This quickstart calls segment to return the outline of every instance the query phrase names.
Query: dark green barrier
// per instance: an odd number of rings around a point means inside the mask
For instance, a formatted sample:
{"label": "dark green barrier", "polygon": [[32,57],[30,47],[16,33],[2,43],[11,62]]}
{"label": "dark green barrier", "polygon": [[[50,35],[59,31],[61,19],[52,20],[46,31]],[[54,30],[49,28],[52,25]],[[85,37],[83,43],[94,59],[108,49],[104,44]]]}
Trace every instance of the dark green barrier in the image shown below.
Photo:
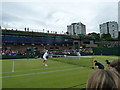
{"label": "dark green barrier", "polygon": [[92,53],[81,53],[81,56],[92,55],[94,54]]}
{"label": "dark green barrier", "polygon": [[2,56],[2,59],[13,59],[26,58],[34,58],[36,56],[34,55],[17,55],[15,56],[9,55],[5,56]]}
{"label": "dark green barrier", "polygon": [[94,55],[111,55],[120,56],[120,47],[113,47],[109,48],[93,48]]}

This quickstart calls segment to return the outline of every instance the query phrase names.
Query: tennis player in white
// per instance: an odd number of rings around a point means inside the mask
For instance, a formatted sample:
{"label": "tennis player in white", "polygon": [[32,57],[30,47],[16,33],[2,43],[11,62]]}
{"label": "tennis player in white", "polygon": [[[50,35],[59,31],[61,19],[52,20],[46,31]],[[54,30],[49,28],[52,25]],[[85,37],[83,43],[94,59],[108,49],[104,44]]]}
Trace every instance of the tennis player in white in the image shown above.
{"label": "tennis player in white", "polygon": [[47,65],[48,67],[47,62],[48,50],[46,50],[43,56],[44,61],[43,62],[43,63],[46,67]]}

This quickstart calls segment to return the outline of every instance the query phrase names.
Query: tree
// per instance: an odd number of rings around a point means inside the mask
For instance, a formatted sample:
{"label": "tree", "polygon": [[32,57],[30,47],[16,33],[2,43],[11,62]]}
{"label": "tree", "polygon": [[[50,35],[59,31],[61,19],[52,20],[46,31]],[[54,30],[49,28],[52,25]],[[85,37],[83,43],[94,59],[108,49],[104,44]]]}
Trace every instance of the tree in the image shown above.
{"label": "tree", "polygon": [[105,41],[113,40],[110,34],[102,34],[101,37],[102,40]]}
{"label": "tree", "polygon": [[100,41],[100,34],[98,32],[98,34],[94,32],[92,33],[90,33],[87,35],[93,37],[96,41]]}

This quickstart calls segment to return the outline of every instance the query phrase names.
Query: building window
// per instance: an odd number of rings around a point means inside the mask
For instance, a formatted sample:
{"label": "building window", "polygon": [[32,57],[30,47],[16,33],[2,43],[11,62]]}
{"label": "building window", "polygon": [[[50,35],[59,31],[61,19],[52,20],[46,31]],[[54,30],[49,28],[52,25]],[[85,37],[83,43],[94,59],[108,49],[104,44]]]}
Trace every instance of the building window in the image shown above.
{"label": "building window", "polygon": [[113,34],[113,39],[115,36],[113,32]]}
{"label": "building window", "polygon": [[114,27],[114,25],[111,26]]}

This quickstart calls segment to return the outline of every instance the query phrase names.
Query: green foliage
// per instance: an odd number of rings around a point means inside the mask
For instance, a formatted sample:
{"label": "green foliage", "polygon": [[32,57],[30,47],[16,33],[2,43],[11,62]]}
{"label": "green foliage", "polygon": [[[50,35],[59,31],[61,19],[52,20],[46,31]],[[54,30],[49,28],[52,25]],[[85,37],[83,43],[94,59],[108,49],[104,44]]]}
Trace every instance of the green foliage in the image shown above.
{"label": "green foliage", "polygon": [[100,34],[98,33],[92,32],[94,33],[89,33],[88,35],[93,37],[96,41],[100,41]]}
{"label": "green foliage", "polygon": [[101,36],[101,40],[105,41],[109,41],[113,40],[110,34],[102,34]]}

